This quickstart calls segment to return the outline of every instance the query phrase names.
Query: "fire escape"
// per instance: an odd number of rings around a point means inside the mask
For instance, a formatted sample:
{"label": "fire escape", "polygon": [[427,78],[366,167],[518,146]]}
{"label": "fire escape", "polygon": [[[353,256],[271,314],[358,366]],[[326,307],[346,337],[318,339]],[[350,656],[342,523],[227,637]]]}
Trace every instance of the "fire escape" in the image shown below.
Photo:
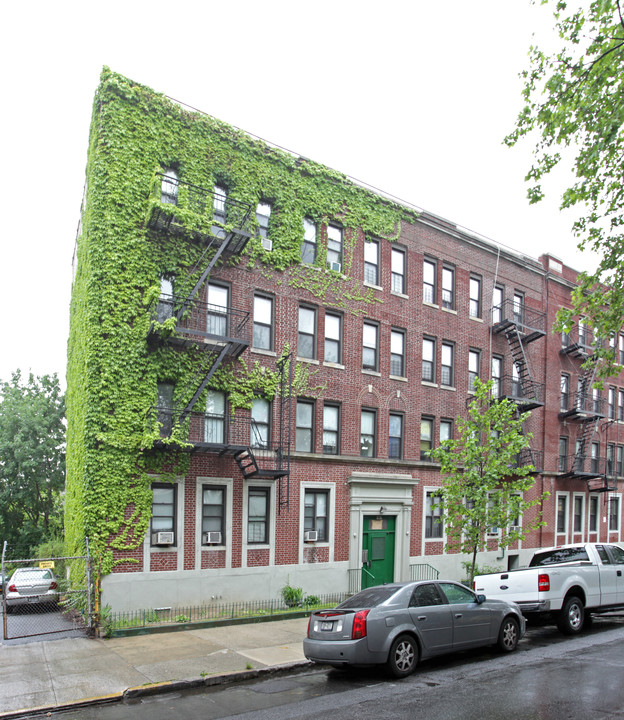
{"label": "fire escape", "polygon": [[174,295],[171,280],[161,279],[161,292],[148,336],[150,347],[168,345],[182,349],[193,348],[199,351],[196,374],[182,396],[190,398],[183,407],[173,405],[172,393],[159,393],[158,404],[149,410],[149,428],[158,428],[160,437],[154,444],[155,449],[167,449],[176,444],[191,451],[233,456],[245,479],[265,478],[278,480],[278,507],[285,507],[289,501],[290,429],[292,370],[287,358],[279,361],[280,387],[278,413],[278,438],[273,443],[253,417],[226,413],[225,404],[199,411],[194,408],[220,366],[239,357],[250,345],[251,325],[248,312],[231,308],[227,300],[216,298],[217,302],[204,302],[200,296],[216,264],[241,254],[251,237],[254,226],[254,215],[251,205],[228,197],[225,191],[217,187],[212,191],[181,181],[170,171],[156,177],[155,196],[146,224],[158,237],[180,236],[202,247],[200,258],[186,276],[197,280],[178,283],[180,290]]}
{"label": "fire escape", "polygon": [[[492,333],[504,336],[510,349],[513,364],[511,375],[506,375],[501,378],[497,394],[500,399],[507,399],[516,404],[518,416],[524,413],[544,405],[544,384],[537,382],[534,378],[527,355],[527,345],[545,336],[546,318],[545,313],[527,307],[523,301],[517,296],[493,308],[492,315]],[[518,466],[533,465],[539,473],[543,468],[543,460],[542,453],[529,447],[522,451],[518,459]]]}
{"label": "fire escape", "polygon": [[572,393],[562,390],[559,419],[574,422],[578,425],[575,453],[567,458],[560,458],[560,469],[563,477],[583,479],[587,482],[588,488],[591,492],[606,492],[616,489],[610,484],[607,473],[600,468],[602,464],[599,456],[594,450],[597,446],[592,441],[599,424],[606,417],[604,400],[593,386],[596,373],[596,362],[593,353],[595,345],[592,340],[592,332],[580,322],[570,333],[562,335],[561,354],[580,361],[580,365],[576,391]]}

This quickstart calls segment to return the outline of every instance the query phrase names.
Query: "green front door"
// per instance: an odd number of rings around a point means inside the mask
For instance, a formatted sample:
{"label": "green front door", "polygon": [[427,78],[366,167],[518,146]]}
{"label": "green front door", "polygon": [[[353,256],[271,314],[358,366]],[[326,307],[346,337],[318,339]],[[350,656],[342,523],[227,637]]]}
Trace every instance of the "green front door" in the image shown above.
{"label": "green front door", "polygon": [[394,578],[395,517],[377,516],[365,516],[363,531],[362,589],[376,585],[393,582]]}

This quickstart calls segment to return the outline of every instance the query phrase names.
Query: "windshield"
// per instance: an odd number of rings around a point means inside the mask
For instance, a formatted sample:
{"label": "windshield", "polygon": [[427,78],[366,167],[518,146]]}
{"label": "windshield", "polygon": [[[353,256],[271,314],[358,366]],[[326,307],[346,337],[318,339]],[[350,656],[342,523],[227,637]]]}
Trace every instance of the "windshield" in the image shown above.
{"label": "windshield", "polygon": [[336,607],[343,609],[372,608],[382,604],[399,590],[401,586],[393,585],[386,585],[382,586],[378,586],[364,590],[352,596]]}
{"label": "windshield", "polygon": [[535,554],[530,563],[529,567],[535,567],[544,566],[561,563],[572,562],[589,561],[588,555],[584,547],[571,547],[567,548],[559,548]]}

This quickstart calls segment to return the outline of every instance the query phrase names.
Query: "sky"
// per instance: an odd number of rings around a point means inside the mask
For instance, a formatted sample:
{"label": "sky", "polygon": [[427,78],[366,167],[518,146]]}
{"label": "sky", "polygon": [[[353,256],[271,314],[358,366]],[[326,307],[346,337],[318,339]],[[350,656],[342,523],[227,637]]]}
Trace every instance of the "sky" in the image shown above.
{"label": "sky", "polygon": [[103,66],[275,144],[324,164],[501,244],[536,258],[547,250],[578,270],[590,266],[591,259],[579,253],[570,230],[573,219],[558,212],[560,192],[572,179],[565,170],[547,184],[547,200],[530,207],[524,177],[531,165],[531,142],[510,149],[502,144],[522,107],[520,71],[525,67],[533,33],[548,43],[552,33],[550,10],[525,0],[401,0],[338,0],[309,3],[280,0],[215,2],[211,0],[109,0],[102,2],[33,0],[4,7],[0,46],[3,71],[2,156],[8,176],[3,194],[0,301],[4,311],[0,361],[0,382],[19,369],[39,375],[57,373],[64,388],[73,256],[83,190],[92,102]]}

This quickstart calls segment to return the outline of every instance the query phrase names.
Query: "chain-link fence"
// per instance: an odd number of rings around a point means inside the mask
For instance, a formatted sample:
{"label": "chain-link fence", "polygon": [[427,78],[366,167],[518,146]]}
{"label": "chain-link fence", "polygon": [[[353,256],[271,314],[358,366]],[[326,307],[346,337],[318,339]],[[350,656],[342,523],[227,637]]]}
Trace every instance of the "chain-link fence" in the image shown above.
{"label": "chain-link fence", "polygon": [[82,556],[15,559],[9,559],[10,548],[4,542],[0,570],[2,621],[3,637],[6,640],[60,633],[86,632],[92,628],[93,592],[91,578],[91,566],[87,544],[86,555]]}

